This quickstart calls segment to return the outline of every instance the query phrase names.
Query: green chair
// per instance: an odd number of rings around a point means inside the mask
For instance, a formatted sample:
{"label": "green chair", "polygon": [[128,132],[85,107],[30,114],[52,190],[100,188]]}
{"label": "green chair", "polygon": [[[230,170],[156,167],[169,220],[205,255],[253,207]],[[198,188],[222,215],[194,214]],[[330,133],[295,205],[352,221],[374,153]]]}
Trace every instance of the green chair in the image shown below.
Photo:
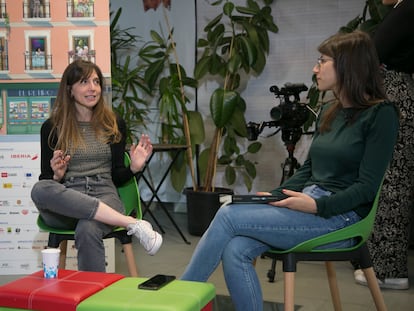
{"label": "green chair", "polygon": [[[51,227],[45,224],[40,214],[37,220],[37,224],[41,231],[49,232],[48,247],[61,249],[59,265],[60,269],[65,269],[67,245],[67,240],[74,240],[74,230],[64,230]],[[134,215],[137,219],[142,219],[142,213],[140,203],[139,189],[135,177],[133,177],[125,184],[117,188],[120,197],[124,205],[126,215]],[[127,231],[122,227],[115,227],[112,232],[105,236],[104,238],[116,238],[121,242],[128,266],[128,270],[131,276],[136,277],[139,275],[138,274],[132,247],[132,236],[127,235]],[[125,153],[125,165],[129,167],[130,161],[128,153]]]}
{"label": "green chair", "polygon": [[[370,212],[367,216],[357,223],[331,233],[305,241],[288,250],[281,250],[273,249],[265,253],[265,256],[273,258],[273,260],[281,260],[283,265],[284,279],[284,289],[285,311],[294,311],[294,279],[298,261],[325,261],[334,310],[342,310],[340,300],[339,293],[333,261],[349,261],[354,260],[360,264],[368,283],[369,288],[377,309],[382,311],[387,309],[374,272],[371,259],[366,241],[369,237],[372,230],[378,205],[380,190],[379,190],[374,201]],[[351,238],[356,239],[358,243],[351,248],[333,249],[317,249],[321,246]]]}

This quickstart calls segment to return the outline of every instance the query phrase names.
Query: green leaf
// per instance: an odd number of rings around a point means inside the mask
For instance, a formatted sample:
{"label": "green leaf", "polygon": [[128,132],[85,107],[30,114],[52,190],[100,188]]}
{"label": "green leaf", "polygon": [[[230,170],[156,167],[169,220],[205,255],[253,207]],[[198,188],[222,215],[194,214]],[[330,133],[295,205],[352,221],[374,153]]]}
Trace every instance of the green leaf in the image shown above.
{"label": "green leaf", "polygon": [[250,192],[252,188],[252,180],[247,174],[243,174],[243,177],[244,183],[246,186],[248,192]]}
{"label": "green leaf", "polygon": [[244,164],[247,174],[248,173],[250,177],[254,179],[256,176],[256,170],[255,166],[251,161],[247,160],[246,160]]}
{"label": "green leaf", "polygon": [[254,142],[249,145],[247,150],[249,153],[253,153],[253,154],[258,152],[261,148],[262,147],[262,143],[258,142]]}
{"label": "green leaf", "polygon": [[217,25],[220,21],[223,15],[224,14],[220,14],[212,20],[205,26],[204,31],[207,32]]}
{"label": "green leaf", "polygon": [[201,113],[197,111],[187,111],[188,118],[191,137],[191,140],[193,144],[200,144],[204,142],[205,138],[205,133],[204,122]]}
{"label": "green leaf", "polygon": [[244,51],[244,55],[247,56],[247,60],[245,57],[243,60],[247,65],[251,66],[256,62],[257,56],[257,51],[255,43],[248,38],[244,36],[239,36],[241,37],[238,37],[242,51]]}
{"label": "green leaf", "polygon": [[156,83],[158,79],[164,68],[164,62],[161,60],[153,63],[149,65],[149,66],[145,72],[144,78],[147,83],[149,88],[153,90]]}
{"label": "green leaf", "polygon": [[[183,165],[184,160],[179,161],[177,157],[176,165],[173,166],[170,172],[170,175],[171,183],[173,187],[177,192],[181,192],[184,188],[187,177],[187,172],[186,165]],[[184,153],[179,153],[179,157],[184,157]]]}
{"label": "green leaf", "polygon": [[206,174],[206,170],[208,166],[208,162],[210,150],[210,148],[205,148],[199,155],[198,160],[198,164],[200,175],[200,180],[204,180]]}
{"label": "green leaf", "polygon": [[231,16],[235,6],[234,5],[232,2],[228,2],[224,4],[223,9],[224,14],[228,16]]}
{"label": "green leaf", "polygon": [[165,46],[165,43],[163,39],[156,31],[152,30],[151,29],[150,34],[151,38],[161,46]]}
{"label": "green leaf", "polygon": [[209,71],[210,65],[210,57],[208,56],[201,58],[197,63],[195,67],[194,73],[195,79],[199,79],[198,80],[205,76]]}
{"label": "green leaf", "polygon": [[231,122],[230,122],[236,133],[241,137],[247,137],[247,132],[246,121],[244,115],[244,111],[243,111],[239,109],[235,109],[231,118]]}
{"label": "green leaf", "polygon": [[240,68],[241,62],[241,56],[238,54],[234,54],[230,59],[227,65],[227,67],[228,71],[232,74],[236,73],[239,68]]}
{"label": "green leaf", "polygon": [[227,184],[231,185],[235,183],[236,177],[236,173],[234,168],[230,166],[226,166],[225,173],[225,177]]}
{"label": "green leaf", "polygon": [[265,67],[266,63],[266,58],[265,51],[261,49],[260,48],[257,52],[256,62],[252,65],[253,70],[259,75],[262,73]]}
{"label": "green leaf", "polygon": [[221,88],[217,88],[213,93],[210,100],[210,112],[213,120],[216,127],[221,128],[225,126],[229,121],[233,114],[235,110],[239,96],[237,92],[233,91],[226,91]]}
{"label": "green leaf", "polygon": [[215,54],[213,54],[210,59],[210,65],[209,72],[213,75],[214,75],[220,72],[221,69],[226,68],[222,59],[219,55]]}

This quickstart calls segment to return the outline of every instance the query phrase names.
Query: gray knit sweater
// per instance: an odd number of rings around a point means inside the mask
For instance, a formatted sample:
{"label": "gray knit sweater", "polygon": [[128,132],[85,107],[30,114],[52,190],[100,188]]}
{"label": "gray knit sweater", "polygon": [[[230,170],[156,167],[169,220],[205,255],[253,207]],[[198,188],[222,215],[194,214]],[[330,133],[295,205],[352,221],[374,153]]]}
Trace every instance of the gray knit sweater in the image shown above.
{"label": "gray knit sweater", "polygon": [[111,152],[109,144],[106,144],[96,139],[95,134],[89,122],[78,122],[85,142],[85,148],[78,148],[75,153],[70,155],[71,157],[65,177],[65,179],[73,177],[93,176],[98,174],[103,175],[108,178],[111,178]]}

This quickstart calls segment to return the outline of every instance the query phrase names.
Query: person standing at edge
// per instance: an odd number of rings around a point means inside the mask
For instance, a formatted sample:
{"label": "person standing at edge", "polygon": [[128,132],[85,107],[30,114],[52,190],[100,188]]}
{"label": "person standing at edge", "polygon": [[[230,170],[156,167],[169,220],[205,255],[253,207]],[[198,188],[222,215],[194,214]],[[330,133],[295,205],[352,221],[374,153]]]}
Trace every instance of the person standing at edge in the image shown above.
{"label": "person standing at edge", "polygon": [[[348,34],[336,34],[321,43],[318,50],[321,54],[313,70],[316,76],[319,90],[323,91],[332,90],[336,98],[323,106],[317,122],[317,128],[306,160],[296,173],[272,192],[258,192],[260,196],[282,191],[288,198],[268,204],[231,204],[220,208],[209,227],[200,240],[187,268],[181,278],[185,280],[198,281],[206,281],[221,262],[223,267],[225,280],[236,310],[263,311],[263,301],[261,287],[252,261],[271,248],[288,249],[306,240],[332,232],[357,222],[368,214],[391,158],[398,131],[398,109],[385,98],[378,59],[372,39],[365,33],[359,31]],[[346,247],[354,244],[348,240],[335,244],[336,247]]]}
{"label": "person standing at edge", "polygon": [[[386,15],[374,33],[374,41],[382,67],[385,88],[388,98],[397,105],[401,113],[399,136],[389,168],[386,173],[377,212],[373,233],[368,241],[368,245],[372,258],[374,268],[380,288],[401,289],[408,289],[408,253],[410,234],[410,225],[413,215],[414,178],[413,174],[414,168],[414,82],[413,78],[414,68],[414,0],[383,0],[382,3],[386,5],[394,5],[390,12]],[[354,262],[354,275],[357,284],[368,285],[363,273]]]}
{"label": "person standing at edge", "polygon": [[[374,42],[383,68],[384,83],[387,96],[397,105],[401,113],[399,136],[390,166],[385,176],[372,236],[367,242],[371,255],[380,288],[399,289],[409,289],[408,272],[408,253],[410,234],[410,226],[413,217],[414,175],[414,85],[414,0],[382,0],[383,4],[394,6],[378,27],[374,35]],[[357,283],[363,285],[367,284],[364,274],[354,262],[355,269],[354,276]]]}
{"label": "person standing at edge", "polygon": [[142,169],[152,152],[152,145],[147,135],[142,135],[138,143],[132,145],[129,151],[131,160],[129,168],[124,166],[124,156],[126,145],[126,125],[124,120],[116,115],[105,102],[102,94],[104,78],[99,67],[92,62],[81,60],[77,60],[67,66],[63,74],[56,99],[49,119],[44,122],[41,128],[41,173],[38,181],[32,188],[31,197],[45,223],[50,226],[61,229],[75,229],[75,245],[78,251],[78,270],[105,272],[105,253],[103,237],[112,231],[113,226],[127,227],[129,235],[135,235],[149,254],[154,255],[162,245],[162,236],[152,228],[150,223],[123,214],[124,208],[116,188],[129,180]]}

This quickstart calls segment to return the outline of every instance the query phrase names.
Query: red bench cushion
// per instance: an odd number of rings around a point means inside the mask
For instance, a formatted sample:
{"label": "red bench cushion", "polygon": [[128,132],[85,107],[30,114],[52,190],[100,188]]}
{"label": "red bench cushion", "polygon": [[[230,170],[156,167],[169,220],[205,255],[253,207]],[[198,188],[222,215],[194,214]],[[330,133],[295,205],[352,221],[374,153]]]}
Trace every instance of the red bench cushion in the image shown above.
{"label": "red bench cushion", "polygon": [[43,276],[43,271],[39,271],[30,275],[6,284],[0,287],[0,306],[25,309],[30,310],[55,311],[75,311],[78,304],[88,297],[124,277],[123,275],[111,273],[91,272],[64,270],[60,269],[58,279],[45,279]]}

